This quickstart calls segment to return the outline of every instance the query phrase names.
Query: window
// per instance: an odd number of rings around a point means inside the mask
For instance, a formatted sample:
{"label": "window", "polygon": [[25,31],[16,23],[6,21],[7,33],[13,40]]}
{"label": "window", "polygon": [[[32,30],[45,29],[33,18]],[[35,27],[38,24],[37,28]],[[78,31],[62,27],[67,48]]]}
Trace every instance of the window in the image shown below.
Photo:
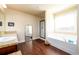
{"label": "window", "polygon": [[[78,43],[77,42],[76,39],[77,41],[77,13],[76,6],[72,7],[71,7],[62,11],[55,14],[54,17],[55,15],[54,24],[54,31],[55,33],[62,34],[61,38],[64,38],[60,40],[65,40],[67,43],[74,44]],[[60,36],[61,35],[57,36],[60,37]],[[61,39],[57,39],[59,40]]]}
{"label": "window", "polygon": [[54,26],[55,24],[54,28],[54,31],[57,33],[72,34],[76,34],[77,32],[77,12],[76,8],[71,8],[67,9],[63,11],[56,14],[55,15],[55,19]]}

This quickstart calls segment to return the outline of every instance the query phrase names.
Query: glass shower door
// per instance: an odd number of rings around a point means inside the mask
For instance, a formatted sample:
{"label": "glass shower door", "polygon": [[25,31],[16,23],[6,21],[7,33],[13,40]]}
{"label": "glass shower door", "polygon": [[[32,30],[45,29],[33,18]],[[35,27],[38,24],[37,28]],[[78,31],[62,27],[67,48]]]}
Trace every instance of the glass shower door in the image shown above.
{"label": "glass shower door", "polygon": [[25,41],[31,41],[32,39],[32,25],[26,25],[25,28]]}
{"label": "glass shower door", "polygon": [[40,22],[40,36],[41,38],[45,38],[45,21],[43,20],[41,21]]}

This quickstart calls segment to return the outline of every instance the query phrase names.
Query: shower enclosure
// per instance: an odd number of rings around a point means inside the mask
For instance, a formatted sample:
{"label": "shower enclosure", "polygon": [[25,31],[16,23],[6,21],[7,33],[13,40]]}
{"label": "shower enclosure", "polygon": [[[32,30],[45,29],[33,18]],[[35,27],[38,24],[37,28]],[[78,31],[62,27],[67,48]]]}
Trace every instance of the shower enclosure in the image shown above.
{"label": "shower enclosure", "polygon": [[25,39],[26,43],[27,41],[31,41],[32,39],[32,25],[26,25],[25,28]]}

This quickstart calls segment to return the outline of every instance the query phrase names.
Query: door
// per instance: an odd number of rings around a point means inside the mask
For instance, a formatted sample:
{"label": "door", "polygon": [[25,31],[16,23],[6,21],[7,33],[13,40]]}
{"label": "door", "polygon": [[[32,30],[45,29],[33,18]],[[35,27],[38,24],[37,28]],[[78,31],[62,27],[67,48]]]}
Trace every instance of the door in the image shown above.
{"label": "door", "polygon": [[25,41],[31,41],[32,39],[32,25],[26,25],[25,28]]}
{"label": "door", "polygon": [[45,38],[45,20],[41,20],[43,21],[40,21],[40,36],[41,38]]}

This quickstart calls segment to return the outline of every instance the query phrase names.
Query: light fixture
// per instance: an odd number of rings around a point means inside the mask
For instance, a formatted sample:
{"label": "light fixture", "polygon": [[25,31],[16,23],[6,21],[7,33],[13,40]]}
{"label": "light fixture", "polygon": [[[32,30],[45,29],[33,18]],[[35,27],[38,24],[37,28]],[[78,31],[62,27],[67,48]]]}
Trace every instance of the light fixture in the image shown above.
{"label": "light fixture", "polygon": [[7,8],[8,7],[4,4],[2,4],[3,8]]}

